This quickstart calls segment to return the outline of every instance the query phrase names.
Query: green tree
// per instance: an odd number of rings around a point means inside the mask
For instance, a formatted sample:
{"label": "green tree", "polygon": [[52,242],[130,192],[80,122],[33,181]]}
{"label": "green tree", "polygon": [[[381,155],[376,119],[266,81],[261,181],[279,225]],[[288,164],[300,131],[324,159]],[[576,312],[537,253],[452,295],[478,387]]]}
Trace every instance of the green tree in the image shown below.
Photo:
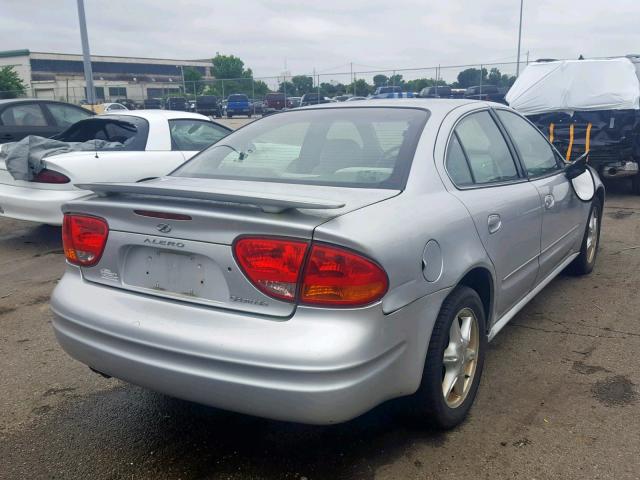
{"label": "green tree", "polygon": [[281,82],[279,85],[278,91],[284,93],[288,96],[298,96],[298,91],[296,85],[289,81],[285,81],[287,82]]}
{"label": "green tree", "polygon": [[457,77],[457,81],[459,88],[468,88],[468,87],[480,85],[480,83],[487,83],[487,77],[488,73],[486,68],[482,68],[482,82],[480,81],[480,77],[481,73],[479,69],[473,68],[469,68],[460,72]]}
{"label": "green tree", "polygon": [[373,92],[374,87],[366,82],[366,80],[362,79],[358,79],[350,85],[346,86],[347,92],[356,96],[366,96]]}
{"label": "green tree", "polygon": [[510,76],[506,74],[502,74],[498,68],[492,68],[489,73],[488,78],[488,83],[494,85],[501,87],[510,87],[515,82],[516,76]]}
{"label": "green tree", "polygon": [[201,95],[203,91],[205,86],[202,82],[203,75],[197,70],[193,68],[185,68],[183,72],[186,89],[185,93],[190,95],[193,94]]}
{"label": "green tree", "polygon": [[310,92],[314,89],[313,86],[313,81],[312,77],[301,75],[292,77],[291,82],[295,86],[298,95],[303,95]]}
{"label": "green tree", "polygon": [[0,68],[0,98],[4,99],[15,98],[25,94],[26,90],[26,85],[15,70],[13,66],[7,66]]}
{"label": "green tree", "polygon": [[386,75],[382,74],[378,74],[373,77],[373,81],[374,85],[376,88],[382,86],[384,86],[388,84],[389,79]]}
{"label": "green tree", "polygon": [[239,58],[232,55],[222,55],[218,53],[212,60],[213,67],[212,72],[215,78],[220,79],[229,79],[248,78],[252,76],[252,70],[244,68],[244,62]]}
{"label": "green tree", "polygon": [[390,76],[388,80],[388,85],[399,86],[404,87],[405,83],[401,74],[397,74]]}

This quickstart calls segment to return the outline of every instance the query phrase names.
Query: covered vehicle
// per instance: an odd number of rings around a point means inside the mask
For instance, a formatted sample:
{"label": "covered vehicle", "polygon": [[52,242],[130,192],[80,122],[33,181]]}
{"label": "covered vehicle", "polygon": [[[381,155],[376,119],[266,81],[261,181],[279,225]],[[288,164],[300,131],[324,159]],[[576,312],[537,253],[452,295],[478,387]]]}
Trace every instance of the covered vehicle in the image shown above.
{"label": "covered vehicle", "polygon": [[235,115],[245,115],[250,118],[252,114],[251,107],[248,96],[244,94],[232,94],[227,98],[226,114],[227,118],[231,118]]}
{"label": "covered vehicle", "polygon": [[590,164],[605,178],[631,178],[634,192],[640,195],[640,78],[638,57],[605,59],[561,61],[544,61],[531,64],[525,69],[509,91],[506,98],[511,106],[528,117],[563,154],[567,162],[588,151]]}
{"label": "covered vehicle", "polygon": [[96,116],[76,123],[52,140],[35,137],[33,142],[30,136],[19,143],[4,144],[0,156],[0,216],[56,225],[62,224],[61,206],[66,202],[87,195],[88,192],[77,187],[76,183],[91,181],[138,181],[165,175],[199,152],[227,135],[231,131],[226,127],[212,122],[206,117],[197,114],[161,111],[147,111],[137,110]]}
{"label": "covered vehicle", "polygon": [[582,161],[568,167],[536,127],[506,106],[462,100],[396,99],[338,103],[295,109],[269,116],[238,129],[167,176],[142,183],[82,185],[97,195],[65,205],[64,246],[68,266],[51,299],[56,337],[67,353],[99,372],[184,399],[269,418],[320,424],[346,421],[389,399],[410,395],[404,411],[446,429],[461,423],[472,405],[480,380],[488,341],[567,265],[583,275],[594,268],[604,193],[600,181]]}

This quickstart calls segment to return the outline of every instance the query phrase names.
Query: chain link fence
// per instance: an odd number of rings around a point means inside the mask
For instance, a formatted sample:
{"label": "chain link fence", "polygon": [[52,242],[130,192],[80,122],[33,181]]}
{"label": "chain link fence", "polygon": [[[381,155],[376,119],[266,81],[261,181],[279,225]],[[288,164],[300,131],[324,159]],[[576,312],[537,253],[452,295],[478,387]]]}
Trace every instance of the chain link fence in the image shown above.
{"label": "chain link fence", "polygon": [[[350,97],[367,97],[376,93],[377,89],[390,86],[395,91],[403,92],[413,97],[427,87],[450,87],[455,95],[462,95],[469,87],[478,87],[478,93],[495,89],[503,95],[515,80],[517,67],[516,62],[434,66],[421,68],[375,69],[351,68],[347,71],[326,71],[309,74],[206,80],[199,81],[127,82],[95,81],[98,102],[126,102],[131,107],[136,106],[142,109],[145,100],[156,99],[162,104],[170,97],[184,97],[188,100],[195,100],[202,95],[214,95],[223,100],[234,94],[246,94],[250,101],[262,102],[269,93],[277,92],[283,94],[287,107],[298,106],[303,95],[308,94],[312,101],[321,102],[331,99],[344,100]],[[75,104],[86,103],[86,92],[83,78],[75,77],[45,82],[33,82],[24,92],[0,91],[0,98],[32,97],[62,101]],[[521,62],[520,69],[526,65]]]}

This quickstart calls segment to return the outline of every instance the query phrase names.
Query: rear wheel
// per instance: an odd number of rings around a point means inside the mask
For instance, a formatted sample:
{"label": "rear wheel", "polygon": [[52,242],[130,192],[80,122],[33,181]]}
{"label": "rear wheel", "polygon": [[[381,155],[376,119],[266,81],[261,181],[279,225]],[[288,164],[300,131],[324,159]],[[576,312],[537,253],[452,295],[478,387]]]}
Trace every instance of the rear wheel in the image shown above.
{"label": "rear wheel", "polygon": [[568,270],[575,275],[583,275],[591,273],[595,265],[599,244],[602,207],[601,203],[598,197],[594,197],[590,211],[579,255],[570,265]]}
{"label": "rear wheel", "polygon": [[460,286],[455,289],[444,302],[431,335],[420,388],[409,400],[408,413],[417,420],[425,422],[441,429],[450,429],[461,423],[465,418],[474,402],[483,368],[487,340],[483,304],[477,292],[467,286]]}

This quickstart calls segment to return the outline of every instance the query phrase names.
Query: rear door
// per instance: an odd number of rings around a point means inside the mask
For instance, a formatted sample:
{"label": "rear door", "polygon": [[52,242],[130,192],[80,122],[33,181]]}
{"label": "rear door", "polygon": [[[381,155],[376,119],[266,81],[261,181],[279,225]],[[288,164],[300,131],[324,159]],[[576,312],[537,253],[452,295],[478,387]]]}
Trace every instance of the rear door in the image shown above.
{"label": "rear door", "polygon": [[536,188],[528,182],[519,168],[504,136],[488,110],[484,110],[466,115],[458,122],[449,141],[446,156],[446,171],[457,188],[453,193],[463,202],[473,218],[477,232],[494,266],[498,284],[496,290],[496,304],[498,318],[525,296],[534,286],[538,271],[538,258],[540,251],[540,236],[542,217],[539,194]]}
{"label": "rear door", "polygon": [[499,109],[495,112],[509,134],[529,178],[538,191],[543,212],[539,281],[545,278],[569,255],[573,252],[583,235],[584,205],[574,193],[570,184],[564,174],[563,164],[558,155],[538,129],[526,120],[515,113],[507,110]]}
{"label": "rear door", "polygon": [[0,110],[0,143],[18,141],[29,135],[34,135],[48,137],[56,134],[58,130],[52,120],[46,113],[39,101],[21,102],[9,105]]}

